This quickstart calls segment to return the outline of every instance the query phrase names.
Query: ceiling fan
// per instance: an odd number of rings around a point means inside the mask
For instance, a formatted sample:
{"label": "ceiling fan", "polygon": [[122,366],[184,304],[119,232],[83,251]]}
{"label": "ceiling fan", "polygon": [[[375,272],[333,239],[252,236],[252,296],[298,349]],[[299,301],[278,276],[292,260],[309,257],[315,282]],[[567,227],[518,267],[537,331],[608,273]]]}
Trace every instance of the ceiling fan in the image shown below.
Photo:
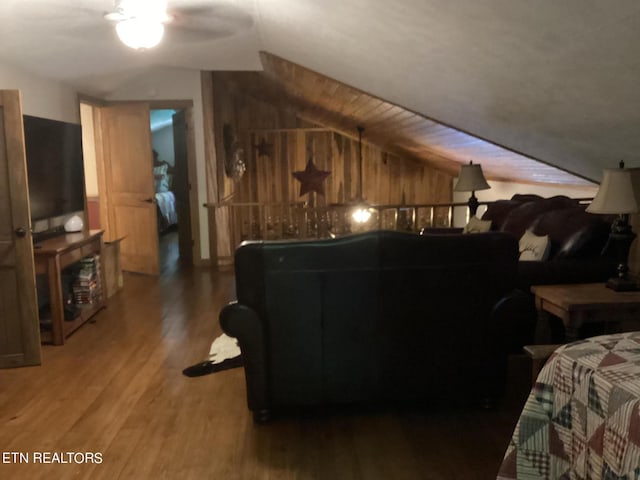
{"label": "ceiling fan", "polygon": [[104,14],[104,19],[115,25],[116,34],[124,44],[134,49],[142,50],[152,48],[159,44],[166,30],[172,41],[201,41],[230,36],[253,25],[253,18],[249,13],[231,3],[223,1],[187,0],[177,0],[169,2],[165,0],[115,0],[114,10]]}

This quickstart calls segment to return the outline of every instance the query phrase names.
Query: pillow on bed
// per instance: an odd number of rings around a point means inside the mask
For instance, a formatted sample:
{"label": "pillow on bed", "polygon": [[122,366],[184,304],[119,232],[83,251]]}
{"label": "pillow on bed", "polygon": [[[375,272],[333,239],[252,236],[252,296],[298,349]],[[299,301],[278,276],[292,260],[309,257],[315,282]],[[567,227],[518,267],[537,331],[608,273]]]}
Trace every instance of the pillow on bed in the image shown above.
{"label": "pillow on bed", "polygon": [[155,192],[158,193],[168,192],[169,190],[169,181],[168,176],[164,175],[165,176],[160,176],[160,178],[156,177],[155,182]]}
{"label": "pillow on bed", "polygon": [[168,164],[164,164],[162,165],[153,167],[153,170],[154,176],[162,175],[166,175],[168,171]]}
{"label": "pillow on bed", "polygon": [[163,165],[154,167],[153,169],[155,185],[155,189],[156,193],[160,193],[169,191],[170,185],[170,181],[168,173],[167,175],[168,164]]}

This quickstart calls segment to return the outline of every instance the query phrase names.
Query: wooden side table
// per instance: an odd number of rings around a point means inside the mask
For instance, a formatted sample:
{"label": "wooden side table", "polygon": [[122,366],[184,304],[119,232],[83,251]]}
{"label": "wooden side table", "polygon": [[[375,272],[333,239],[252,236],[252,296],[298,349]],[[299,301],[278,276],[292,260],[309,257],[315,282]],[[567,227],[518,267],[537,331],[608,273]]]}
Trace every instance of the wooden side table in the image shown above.
{"label": "wooden side table", "polygon": [[[101,230],[92,230],[88,232],[71,233],[45,240],[34,245],[35,273],[46,275],[48,281],[51,312],[51,332],[41,332],[41,338],[44,343],[50,342],[56,345],[63,345],[66,338],[107,304],[103,293],[99,293],[96,303],[81,309],[78,316],[72,320],[64,320],[64,293],[62,287],[61,274],[63,269],[77,262],[90,255],[98,254],[102,264],[103,239]],[[98,279],[98,289],[104,285],[104,270],[100,264]]]}
{"label": "wooden side table", "polygon": [[579,339],[579,330],[584,324],[595,323],[616,324],[614,329],[630,327],[640,329],[640,292],[616,292],[606,287],[604,283],[595,284],[578,284],[556,285],[533,286],[532,291],[535,296],[535,304],[541,318],[546,312],[560,318],[564,324],[567,341],[573,341]]}

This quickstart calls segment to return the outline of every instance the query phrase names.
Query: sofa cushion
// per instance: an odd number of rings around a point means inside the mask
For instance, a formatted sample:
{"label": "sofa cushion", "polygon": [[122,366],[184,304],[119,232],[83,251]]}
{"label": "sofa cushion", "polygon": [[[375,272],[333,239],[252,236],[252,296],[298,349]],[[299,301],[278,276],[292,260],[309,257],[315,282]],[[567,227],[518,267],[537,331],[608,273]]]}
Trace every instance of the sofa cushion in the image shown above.
{"label": "sofa cushion", "polygon": [[550,241],[548,235],[540,236],[534,234],[531,230],[527,230],[523,235],[519,241],[519,251],[520,253],[519,260],[524,261],[543,261],[547,259],[550,251]]}
{"label": "sofa cushion", "polygon": [[609,259],[604,257],[595,257],[588,260],[572,258],[559,258],[542,262],[536,261],[518,261],[517,287],[522,291],[529,292],[532,285],[536,285],[604,282],[616,273],[617,265]]}
{"label": "sofa cushion", "polygon": [[609,238],[610,228],[605,222],[599,222],[586,225],[576,231],[569,237],[566,240],[555,256],[557,258],[589,258],[603,254],[603,250]]}
{"label": "sofa cushion", "polygon": [[549,211],[537,217],[531,227],[533,232],[538,235],[549,235],[552,246],[550,258],[558,256],[562,258],[582,258],[600,255],[608,237],[609,226],[604,222],[600,216],[591,214],[584,211],[584,207],[580,205],[562,209]]}
{"label": "sofa cushion", "polygon": [[500,231],[503,224],[506,218],[511,211],[522,204],[522,202],[513,200],[497,200],[497,201],[490,203],[482,216],[482,220],[490,220],[492,223],[492,230]]}
{"label": "sofa cushion", "polygon": [[501,231],[510,233],[520,239],[527,229],[531,228],[538,216],[546,212],[566,208],[575,207],[579,205],[577,201],[564,196],[557,196],[537,201],[526,202],[510,211],[501,227]]}
{"label": "sofa cushion", "polygon": [[511,201],[522,203],[533,201],[545,200],[544,199],[544,198],[539,195],[535,194],[515,194],[511,197]]}

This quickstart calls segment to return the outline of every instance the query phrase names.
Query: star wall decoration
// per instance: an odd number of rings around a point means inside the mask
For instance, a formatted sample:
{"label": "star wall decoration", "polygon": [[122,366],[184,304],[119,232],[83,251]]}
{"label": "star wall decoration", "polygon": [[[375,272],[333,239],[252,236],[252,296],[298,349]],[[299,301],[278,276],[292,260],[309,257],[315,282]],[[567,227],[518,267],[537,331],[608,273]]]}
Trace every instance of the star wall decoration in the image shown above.
{"label": "star wall decoration", "polygon": [[308,159],[305,170],[292,172],[292,175],[301,183],[299,196],[302,196],[307,193],[313,191],[322,195],[324,195],[324,188],[323,181],[332,173],[329,171],[323,171],[318,169],[313,162],[311,158]]}
{"label": "star wall decoration", "polygon": [[257,156],[260,157],[264,156],[271,157],[273,145],[267,142],[263,136],[258,144],[253,144],[253,148],[257,150]]}

